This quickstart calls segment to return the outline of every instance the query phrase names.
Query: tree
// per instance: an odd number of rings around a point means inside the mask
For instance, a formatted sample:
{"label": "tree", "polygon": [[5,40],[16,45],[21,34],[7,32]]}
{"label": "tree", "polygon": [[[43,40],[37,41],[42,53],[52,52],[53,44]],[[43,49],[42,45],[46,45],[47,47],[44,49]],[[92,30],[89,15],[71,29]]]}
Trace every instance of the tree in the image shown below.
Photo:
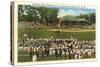
{"label": "tree", "polygon": [[96,17],[95,19],[95,13],[88,13],[90,14],[85,14],[77,16],[79,18],[83,18],[89,21],[89,25],[90,24],[96,23],[95,22]]}
{"label": "tree", "polygon": [[41,7],[35,7],[31,5],[19,5],[18,8],[18,17],[19,21],[28,21],[38,23],[36,22],[47,24],[49,23],[52,24],[56,22],[57,22],[58,18],[57,20],[58,10],[57,8]]}

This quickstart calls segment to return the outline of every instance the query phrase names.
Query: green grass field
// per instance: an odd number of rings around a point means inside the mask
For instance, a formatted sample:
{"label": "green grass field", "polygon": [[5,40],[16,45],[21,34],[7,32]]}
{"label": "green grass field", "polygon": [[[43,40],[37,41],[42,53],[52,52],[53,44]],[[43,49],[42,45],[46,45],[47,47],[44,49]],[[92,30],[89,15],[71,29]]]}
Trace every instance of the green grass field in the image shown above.
{"label": "green grass field", "polygon": [[30,57],[28,52],[23,50],[19,50],[18,53],[18,62],[31,62],[32,60]]}
{"label": "green grass field", "polygon": [[[31,62],[32,60],[29,55],[30,54],[26,51],[20,50],[18,52],[18,62]],[[50,60],[48,61],[57,60],[65,60],[64,56],[57,56],[59,57],[52,56],[49,56],[45,57],[38,57],[37,61],[47,61]]]}
{"label": "green grass field", "polygon": [[29,35],[30,39],[31,37],[36,38],[51,38],[52,35],[54,39],[55,38],[71,38],[69,37],[73,36],[73,38],[75,38],[79,40],[95,40],[95,31],[91,31],[79,32],[74,31],[76,32],[73,31],[69,32],[63,32],[65,31],[60,32],[54,31],[49,31],[45,29],[38,29],[26,28],[26,30],[25,28],[23,32],[23,29],[18,29],[18,37],[21,38],[22,38],[24,33],[27,33]]}

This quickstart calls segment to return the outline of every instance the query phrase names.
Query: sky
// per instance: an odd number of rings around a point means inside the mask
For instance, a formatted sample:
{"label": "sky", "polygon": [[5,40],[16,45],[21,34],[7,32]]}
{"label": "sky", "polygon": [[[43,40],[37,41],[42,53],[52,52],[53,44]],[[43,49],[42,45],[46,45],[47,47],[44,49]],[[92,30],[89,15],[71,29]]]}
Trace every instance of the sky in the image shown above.
{"label": "sky", "polygon": [[59,10],[58,17],[62,17],[68,15],[78,15],[82,14],[95,13],[95,9],[84,8],[74,7],[65,7],[61,6],[63,7],[57,7]]}

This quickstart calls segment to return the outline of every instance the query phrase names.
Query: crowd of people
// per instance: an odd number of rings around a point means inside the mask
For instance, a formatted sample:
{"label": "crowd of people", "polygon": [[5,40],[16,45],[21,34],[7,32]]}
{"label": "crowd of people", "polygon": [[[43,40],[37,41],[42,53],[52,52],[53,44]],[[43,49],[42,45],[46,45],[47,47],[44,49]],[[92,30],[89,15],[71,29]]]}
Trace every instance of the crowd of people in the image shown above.
{"label": "crowd of people", "polygon": [[[68,39],[53,39],[55,38],[47,39],[43,39],[39,38],[41,39],[35,39],[31,38],[29,39],[26,35],[23,41],[24,45],[23,47],[26,48],[28,48],[29,54],[31,59],[32,57],[32,56],[36,55],[38,59],[38,57],[43,57],[54,56],[55,58],[58,57],[63,57],[65,59],[82,59],[91,58],[95,58],[96,52],[96,47],[95,40],[89,41],[84,41],[86,40],[80,41],[79,41],[76,39],[75,39],[72,37]],[[20,44],[19,42],[19,46],[20,48]]]}

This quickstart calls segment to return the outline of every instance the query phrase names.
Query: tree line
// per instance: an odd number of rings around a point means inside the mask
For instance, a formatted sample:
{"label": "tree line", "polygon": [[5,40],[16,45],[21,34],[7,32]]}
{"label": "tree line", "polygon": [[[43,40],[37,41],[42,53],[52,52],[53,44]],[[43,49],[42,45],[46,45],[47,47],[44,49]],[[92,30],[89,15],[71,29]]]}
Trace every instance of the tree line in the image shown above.
{"label": "tree line", "polygon": [[[57,18],[59,10],[58,8],[54,8],[53,6],[53,8],[40,6],[24,5],[19,5],[18,8],[18,21],[20,22],[24,22],[22,21],[27,22],[41,23],[44,24],[51,24],[58,23],[59,19]],[[91,24],[95,23],[96,19],[95,21],[96,18],[95,13],[89,13],[87,14],[80,14],[79,16],[75,16],[73,17],[81,18],[85,19]]]}
{"label": "tree line", "polygon": [[19,5],[18,8],[18,20],[19,22],[23,21],[28,22],[26,21],[31,22],[37,23],[35,22],[44,23],[46,24],[47,23],[54,23],[58,21],[57,17],[58,13],[58,8],[53,8],[43,7],[39,6],[41,7],[36,7],[29,5]]}
{"label": "tree line", "polygon": [[90,24],[92,24],[96,22],[96,14],[94,13],[91,13],[87,14],[81,14],[78,16],[76,17],[79,18],[83,18],[87,20],[87,22],[88,20]]}

